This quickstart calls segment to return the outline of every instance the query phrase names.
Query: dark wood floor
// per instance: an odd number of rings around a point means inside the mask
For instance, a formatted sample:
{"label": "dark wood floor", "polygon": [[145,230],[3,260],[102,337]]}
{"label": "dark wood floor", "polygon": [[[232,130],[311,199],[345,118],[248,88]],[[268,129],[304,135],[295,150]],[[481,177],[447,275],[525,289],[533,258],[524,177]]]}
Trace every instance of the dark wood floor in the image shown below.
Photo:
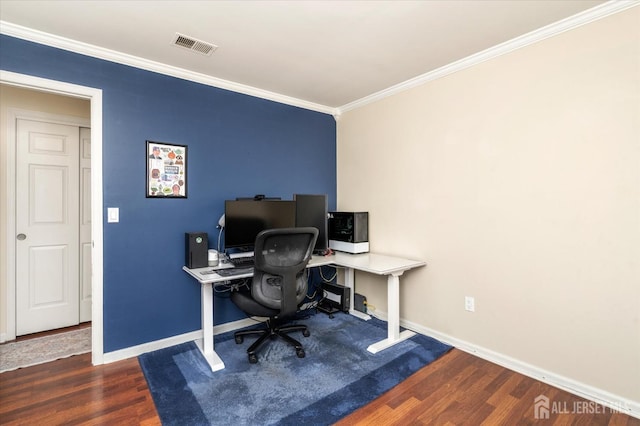
{"label": "dark wood floor", "polygon": [[[402,383],[371,403],[338,422],[338,426],[353,425],[520,425],[536,424],[547,425],[640,425],[640,420],[611,410],[464,352],[454,349],[446,355],[420,370]],[[549,412],[549,419],[535,419],[534,400],[541,395],[548,397],[551,412],[555,403],[556,413]]]}
{"label": "dark wood floor", "polygon": [[[640,426],[640,420],[621,414],[613,413],[607,408],[590,405],[584,400],[461,351],[454,349],[375,401],[341,420],[337,425],[515,425],[538,424],[571,425],[629,425]],[[156,410],[138,362],[135,358],[99,366],[92,366],[90,353],[0,374],[0,425],[160,425]],[[549,420],[539,421],[534,418],[534,398],[544,394],[553,403],[559,404],[571,411],[576,406],[589,413],[551,414]]]}

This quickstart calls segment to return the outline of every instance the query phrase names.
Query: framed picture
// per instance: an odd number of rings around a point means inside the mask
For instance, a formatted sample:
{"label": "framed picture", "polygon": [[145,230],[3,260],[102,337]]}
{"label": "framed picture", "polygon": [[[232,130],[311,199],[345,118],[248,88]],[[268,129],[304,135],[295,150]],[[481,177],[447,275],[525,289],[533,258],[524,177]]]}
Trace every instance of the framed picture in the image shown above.
{"label": "framed picture", "polygon": [[187,198],[187,146],[157,142],[146,140],[146,198]]}

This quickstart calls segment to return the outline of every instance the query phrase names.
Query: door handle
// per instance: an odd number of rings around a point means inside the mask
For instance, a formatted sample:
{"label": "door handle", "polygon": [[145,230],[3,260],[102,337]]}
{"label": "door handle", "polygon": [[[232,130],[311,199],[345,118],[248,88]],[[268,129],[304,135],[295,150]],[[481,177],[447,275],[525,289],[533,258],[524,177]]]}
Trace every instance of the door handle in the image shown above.
{"label": "door handle", "polygon": [[20,241],[24,240],[26,239],[26,235],[22,233],[18,234],[16,238]]}

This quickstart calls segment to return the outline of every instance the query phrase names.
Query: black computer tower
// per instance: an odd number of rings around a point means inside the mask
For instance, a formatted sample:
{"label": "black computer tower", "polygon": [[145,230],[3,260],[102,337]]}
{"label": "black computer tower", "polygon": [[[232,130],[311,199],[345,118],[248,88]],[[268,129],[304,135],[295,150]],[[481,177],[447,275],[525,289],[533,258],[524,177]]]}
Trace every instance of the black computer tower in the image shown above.
{"label": "black computer tower", "polygon": [[325,299],[333,306],[338,309],[348,313],[350,308],[350,300],[351,292],[350,288],[342,285],[333,283],[326,282],[321,285],[325,293]]}
{"label": "black computer tower", "polygon": [[208,234],[204,232],[193,232],[189,233],[185,233],[185,264],[190,269],[200,268],[208,266]]}

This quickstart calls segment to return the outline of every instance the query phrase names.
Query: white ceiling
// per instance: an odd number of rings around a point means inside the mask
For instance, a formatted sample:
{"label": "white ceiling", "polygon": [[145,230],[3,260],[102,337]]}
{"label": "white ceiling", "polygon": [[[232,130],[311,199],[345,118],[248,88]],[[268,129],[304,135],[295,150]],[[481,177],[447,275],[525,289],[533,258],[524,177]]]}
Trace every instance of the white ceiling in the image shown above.
{"label": "white ceiling", "polygon": [[[271,93],[318,110],[335,110],[525,34],[602,4],[600,0],[516,0],[346,1],[81,1],[26,1],[0,0],[1,31],[9,35],[36,30],[59,45],[72,46],[70,50],[83,51],[112,52],[124,63],[154,64],[156,70],[165,67],[176,75],[183,71],[202,80],[210,78],[214,85],[244,91]],[[209,57],[170,45],[176,32],[217,45],[218,49]]]}

